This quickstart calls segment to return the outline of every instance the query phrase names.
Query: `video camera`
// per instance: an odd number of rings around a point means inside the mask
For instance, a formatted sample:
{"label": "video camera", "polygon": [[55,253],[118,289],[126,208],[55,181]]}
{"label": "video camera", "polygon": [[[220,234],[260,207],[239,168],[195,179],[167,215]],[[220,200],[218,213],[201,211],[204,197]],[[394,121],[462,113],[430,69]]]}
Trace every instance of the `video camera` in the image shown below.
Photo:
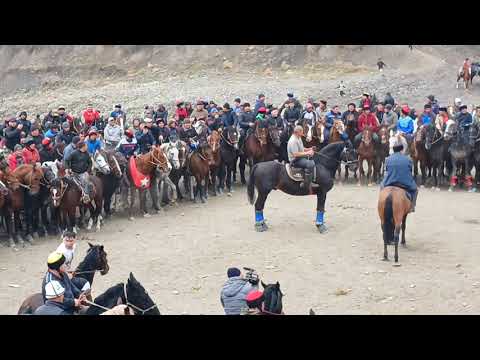
{"label": "video camera", "polygon": [[246,275],[245,277],[248,282],[255,286],[258,285],[259,281],[260,281],[259,276],[255,270],[250,268],[244,267],[242,268],[246,271]]}

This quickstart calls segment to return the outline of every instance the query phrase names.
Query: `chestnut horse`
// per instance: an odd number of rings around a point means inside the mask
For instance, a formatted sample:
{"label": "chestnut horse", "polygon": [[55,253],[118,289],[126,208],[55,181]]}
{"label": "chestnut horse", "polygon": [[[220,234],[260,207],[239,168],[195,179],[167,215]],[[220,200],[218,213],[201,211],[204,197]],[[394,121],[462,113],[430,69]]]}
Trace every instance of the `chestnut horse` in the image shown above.
{"label": "chestnut horse", "polygon": [[398,263],[398,245],[400,233],[402,229],[402,236],[401,245],[406,246],[405,238],[406,220],[411,207],[411,201],[407,198],[405,190],[394,186],[388,186],[380,191],[378,203],[378,213],[380,218],[384,244],[384,255],[383,260],[388,262],[388,256],[387,245],[391,245],[393,243],[395,246],[395,263]]}
{"label": "chestnut horse", "polygon": [[423,125],[419,127],[414,135],[414,137],[411,156],[413,161],[413,166],[414,178],[416,179],[418,175],[418,167],[420,164],[421,178],[421,186],[424,186],[427,176],[427,171],[430,167],[429,155],[426,148],[426,126]]}
{"label": "chestnut horse", "polygon": [[359,173],[358,186],[361,186],[361,182],[365,179],[365,173],[363,167],[363,162],[366,161],[368,166],[367,170],[366,179],[366,185],[371,186],[372,175],[375,158],[375,152],[373,140],[373,130],[368,126],[362,131],[362,139],[360,144],[358,148],[358,152],[359,160],[358,159]]}
{"label": "chestnut horse", "polygon": [[[207,139],[208,144],[212,150],[214,162],[210,167],[210,183],[213,189],[215,197],[216,196],[223,193],[223,189],[220,185],[220,181],[221,178],[219,173],[220,169],[221,162],[220,149],[220,135],[218,131],[214,130],[211,134]],[[219,179],[219,182],[217,186],[217,178]],[[208,190],[206,195],[208,198]]]}
{"label": "chestnut horse", "polygon": [[[158,167],[162,172],[170,171],[171,166],[163,151],[161,150],[160,146],[153,146],[151,151],[145,154],[136,156],[134,159],[137,171],[142,174],[150,177],[150,185],[149,189],[152,200],[152,204],[156,211],[160,211],[160,208],[158,204],[157,189],[158,187],[155,180],[155,173]],[[129,219],[134,221],[133,213],[133,209],[135,201],[135,194],[137,189],[139,191],[140,207],[144,217],[150,217],[146,205],[146,188],[136,188],[132,176],[130,166],[127,166],[127,178],[129,182],[129,186],[131,195],[131,199],[129,207]],[[128,203],[128,191],[122,191],[123,196],[124,194],[123,203],[125,207]]]}
{"label": "chestnut horse", "polygon": [[382,125],[379,129],[377,133],[379,141],[375,146],[375,151],[374,174],[374,181],[378,184],[383,177],[385,169],[385,160],[387,156],[388,158],[390,145],[389,142],[389,135],[388,126]]}
{"label": "chestnut horse", "polygon": [[[191,200],[197,203],[197,194],[199,194],[201,202],[205,203],[207,199],[206,194],[208,190],[208,179],[210,172],[210,168],[215,164],[212,149],[208,144],[201,144],[198,149],[190,154],[187,161],[188,165],[188,173],[191,175],[186,183],[186,187],[190,192],[191,196]],[[193,188],[191,177],[194,177],[196,182],[195,191]]]}

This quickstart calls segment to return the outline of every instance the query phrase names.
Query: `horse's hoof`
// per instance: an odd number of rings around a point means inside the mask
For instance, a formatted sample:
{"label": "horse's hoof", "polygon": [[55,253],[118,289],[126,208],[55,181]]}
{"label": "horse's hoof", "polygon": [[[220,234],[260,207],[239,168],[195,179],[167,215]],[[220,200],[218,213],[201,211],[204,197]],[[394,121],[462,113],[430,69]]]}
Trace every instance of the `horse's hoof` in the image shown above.
{"label": "horse's hoof", "polygon": [[437,192],[441,191],[440,187],[437,187],[436,190]]}
{"label": "horse's hoof", "polygon": [[321,234],[326,233],[328,229],[327,228],[325,224],[317,224],[317,229]]}
{"label": "horse's hoof", "polygon": [[148,213],[146,213],[142,216],[145,218],[151,218],[151,215]]}
{"label": "horse's hoof", "polygon": [[40,237],[38,232],[33,232],[33,234],[32,234],[34,239],[39,239],[39,237]]}
{"label": "horse's hoof", "polygon": [[130,218],[129,216],[129,221],[134,221],[135,219],[132,215]]}
{"label": "horse's hoof", "polygon": [[453,192],[453,188],[451,187],[449,187],[448,192]]}
{"label": "horse's hoof", "polygon": [[29,233],[27,236],[26,234],[25,240],[28,244],[29,242],[29,245],[33,245],[34,244],[34,240],[32,236]]}
{"label": "horse's hoof", "polygon": [[227,194],[228,197],[231,197],[232,196],[232,192],[230,190]]}
{"label": "horse's hoof", "polygon": [[258,232],[264,232],[268,230],[268,227],[265,222],[261,222],[263,223],[259,223],[255,224],[255,230]]}
{"label": "horse's hoof", "polygon": [[207,202],[206,198],[202,197],[201,198],[201,203],[203,203],[203,204]]}
{"label": "horse's hoof", "polygon": [[388,262],[389,260],[389,259],[384,257],[384,258],[381,259],[381,261],[383,261]]}
{"label": "horse's hoof", "polygon": [[14,248],[15,247],[15,243],[13,239],[11,237],[9,240],[9,246],[10,248]]}

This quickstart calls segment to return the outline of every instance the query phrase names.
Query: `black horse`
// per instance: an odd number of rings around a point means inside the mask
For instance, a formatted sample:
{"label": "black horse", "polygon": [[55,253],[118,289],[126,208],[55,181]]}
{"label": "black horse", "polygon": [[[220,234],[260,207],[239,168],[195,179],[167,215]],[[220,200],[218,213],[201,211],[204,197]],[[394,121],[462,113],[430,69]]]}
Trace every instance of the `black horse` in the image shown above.
{"label": "black horse", "polygon": [[473,149],[471,162],[475,167],[475,182],[474,186],[475,192],[477,187],[480,182],[480,124],[478,123],[474,123],[471,128],[471,133],[470,137],[473,144]]}
{"label": "black horse", "polygon": [[294,125],[294,123],[288,123],[285,128],[285,129],[281,131],[280,136],[280,141],[279,158],[279,162],[289,163],[287,148],[287,145],[290,138],[293,133]]}
{"label": "black horse", "polygon": [[444,168],[444,164],[445,144],[443,135],[438,128],[433,124],[431,124],[426,127],[426,135],[425,146],[430,158],[430,164],[432,168],[432,174],[434,182],[432,189],[440,190],[439,186],[441,185],[443,178]]}
{"label": "black horse", "polygon": [[237,130],[234,126],[229,126],[224,128],[220,136],[220,160],[221,158],[220,166],[221,170],[219,171],[220,177],[220,188],[224,188],[224,182],[226,183],[227,191],[231,196],[232,188],[232,176],[234,171],[235,171],[238,154],[238,143],[239,135]]}
{"label": "black horse", "polygon": [[261,283],[264,289],[263,293],[264,299],[262,306],[262,314],[269,315],[283,315],[283,306],[282,299],[284,295],[281,291],[279,281],[274,284],[270,284],[266,285],[263,281]]}
{"label": "black horse", "polygon": [[107,307],[109,309],[121,304],[124,304],[132,308],[135,315],[160,315],[159,309],[150,297],[144,288],[135,278],[131,272],[127,283],[120,283],[110,288],[104,293],[96,298],[93,303],[100,306],[91,305],[86,312],[86,315],[98,315],[106,311]]}
{"label": "black horse", "polygon": [[[473,180],[470,174],[471,172],[471,157],[473,150],[473,146],[475,141],[474,136],[471,136],[471,131],[466,128],[457,126],[457,123],[452,123],[447,126],[446,133],[448,137],[452,136],[452,141],[449,150],[452,166],[449,191],[453,191],[458,182],[458,175],[460,174],[462,178],[464,177],[465,184],[470,192],[472,190]],[[462,170],[464,171],[457,171]]]}
{"label": "black horse", "polygon": [[112,198],[115,193],[120,187],[122,179],[126,172],[127,164],[127,160],[121,153],[113,151],[109,151],[101,150],[102,155],[104,156],[111,170],[108,174],[104,174],[100,172],[96,175],[101,179],[103,185],[104,205],[105,217],[110,217],[112,212],[111,208]]}
{"label": "black horse", "polygon": [[[326,196],[327,192],[331,190],[334,184],[335,173],[342,161],[342,155],[346,152],[351,151],[351,143],[337,142],[328,145],[312,157],[315,164],[315,173],[313,181],[319,186],[306,189],[300,186],[301,182],[293,180],[288,174],[285,166],[276,161],[272,161],[259,163],[253,166],[250,176],[247,191],[249,202],[253,205],[255,202],[255,227],[257,231],[266,231],[268,227],[263,216],[264,205],[269,193],[273,190],[280,190],[288,194],[297,196],[312,195],[317,195],[317,210],[316,225],[320,233],[324,233],[327,229],[324,223],[324,216]],[[257,189],[258,195],[256,201],[254,200],[255,188]]]}

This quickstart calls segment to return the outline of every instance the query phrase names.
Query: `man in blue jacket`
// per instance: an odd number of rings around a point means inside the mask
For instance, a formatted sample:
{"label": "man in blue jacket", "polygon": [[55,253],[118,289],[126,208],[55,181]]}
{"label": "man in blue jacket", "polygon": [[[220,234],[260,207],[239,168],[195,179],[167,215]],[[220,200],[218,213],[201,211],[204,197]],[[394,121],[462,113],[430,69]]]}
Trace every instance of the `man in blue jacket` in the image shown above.
{"label": "man in blue jacket", "polygon": [[264,108],[266,108],[265,101],[265,95],[263,94],[259,94],[255,104],[254,111],[255,117],[257,114],[259,109],[263,107]]}
{"label": "man in blue jacket", "polygon": [[405,155],[401,154],[404,145],[398,140],[394,143],[393,149],[394,153],[386,159],[385,164],[386,171],[384,179],[381,185],[382,189],[388,186],[395,186],[406,190],[410,197],[412,204],[410,212],[414,212],[418,193],[417,186],[412,175],[412,160]]}
{"label": "man in blue jacket", "polygon": [[241,271],[237,268],[229,268],[227,272],[228,280],[223,286],[221,293],[220,300],[226,315],[240,315],[247,306],[246,297],[252,290],[258,289],[258,286],[253,284],[247,279],[241,276]]}

